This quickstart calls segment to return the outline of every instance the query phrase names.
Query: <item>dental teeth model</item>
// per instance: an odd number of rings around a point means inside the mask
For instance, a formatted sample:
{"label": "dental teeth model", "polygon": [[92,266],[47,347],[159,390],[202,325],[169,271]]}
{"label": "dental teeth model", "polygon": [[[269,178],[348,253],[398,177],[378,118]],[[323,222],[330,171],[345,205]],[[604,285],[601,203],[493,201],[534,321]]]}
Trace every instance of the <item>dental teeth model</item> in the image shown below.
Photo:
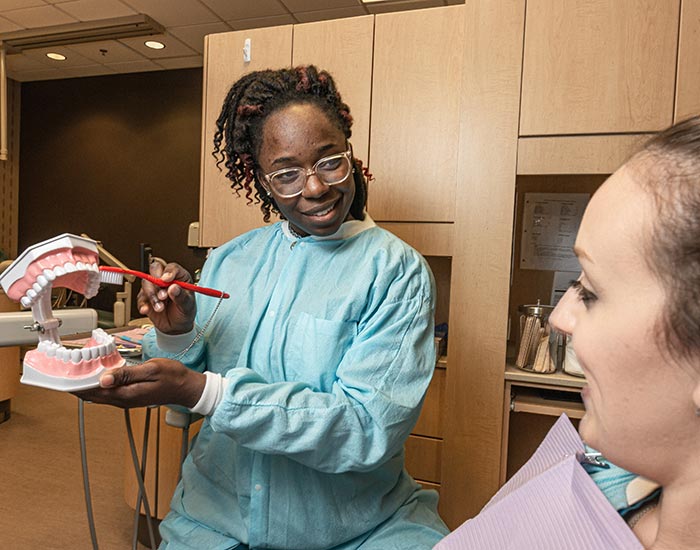
{"label": "dental teeth model", "polygon": [[27,248],[0,276],[0,284],[10,299],[20,303],[24,308],[31,308],[34,325],[39,341],[37,348],[26,353],[23,365],[22,383],[63,391],[78,391],[99,386],[99,377],[105,369],[122,366],[125,362],[117,350],[112,336],[101,329],[93,330],[91,339],[80,349],[68,349],[62,345],[58,332],[59,320],[54,318],[51,306],[51,291],[53,287],[64,287],[80,293],[89,299],[97,294],[101,279],[98,264],[99,257],[96,243],[89,239],[69,234],[64,234]]}

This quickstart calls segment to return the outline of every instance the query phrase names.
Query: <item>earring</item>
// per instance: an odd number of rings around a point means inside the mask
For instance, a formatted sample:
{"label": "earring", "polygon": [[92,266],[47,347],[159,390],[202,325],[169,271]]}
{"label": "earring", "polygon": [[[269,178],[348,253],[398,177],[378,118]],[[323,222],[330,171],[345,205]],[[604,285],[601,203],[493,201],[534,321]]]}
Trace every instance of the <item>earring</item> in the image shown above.
{"label": "earring", "polygon": [[698,417],[700,417],[700,407],[699,407],[695,409],[695,415]]}
{"label": "earring", "polygon": [[266,193],[269,198],[271,196],[271,192],[268,190],[266,190]]}

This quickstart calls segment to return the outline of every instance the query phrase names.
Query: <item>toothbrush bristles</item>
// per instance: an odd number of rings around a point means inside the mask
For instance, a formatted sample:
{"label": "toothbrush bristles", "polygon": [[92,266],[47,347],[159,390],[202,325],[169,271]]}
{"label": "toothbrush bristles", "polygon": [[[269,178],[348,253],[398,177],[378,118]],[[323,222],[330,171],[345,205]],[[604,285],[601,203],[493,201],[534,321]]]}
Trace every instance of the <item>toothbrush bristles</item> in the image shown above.
{"label": "toothbrush bristles", "polygon": [[124,274],[117,272],[105,271],[101,270],[100,272],[101,278],[101,282],[106,284],[119,285],[123,284]]}

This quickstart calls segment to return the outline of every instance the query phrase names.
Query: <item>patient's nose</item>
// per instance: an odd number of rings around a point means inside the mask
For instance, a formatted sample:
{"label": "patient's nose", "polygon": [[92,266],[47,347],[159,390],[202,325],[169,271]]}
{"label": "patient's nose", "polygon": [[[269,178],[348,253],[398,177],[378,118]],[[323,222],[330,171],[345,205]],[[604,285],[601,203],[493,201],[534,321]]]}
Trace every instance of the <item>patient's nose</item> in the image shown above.
{"label": "patient's nose", "polygon": [[549,317],[549,322],[552,328],[561,333],[570,336],[574,330],[576,322],[576,307],[580,305],[575,289],[569,288],[557,305]]}

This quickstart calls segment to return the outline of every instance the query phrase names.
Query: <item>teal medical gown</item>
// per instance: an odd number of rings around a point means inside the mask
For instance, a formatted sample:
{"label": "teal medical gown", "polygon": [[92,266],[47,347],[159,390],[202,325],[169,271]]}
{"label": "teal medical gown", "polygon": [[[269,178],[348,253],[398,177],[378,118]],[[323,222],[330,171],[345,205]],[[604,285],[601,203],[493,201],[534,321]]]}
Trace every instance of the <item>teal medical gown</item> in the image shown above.
{"label": "teal medical gown", "polygon": [[[314,549],[429,549],[448,531],[436,512],[437,493],[422,489],[405,471],[403,445],[416,421],[434,366],[434,280],[423,257],[393,235],[379,227],[367,216],[364,221],[347,221],[332,237],[294,239],[283,222],[251,231],[214,250],[203,268],[201,285],[229,292],[232,298],[223,301],[204,337],[182,359],[188,367],[223,374],[229,382],[222,401],[205,421],[183,467],[183,475],[171,503],[171,512],[162,522],[163,548],[209,550],[233,548]],[[210,317],[218,299],[197,295],[199,327]],[[173,356],[157,348],[157,338],[149,333],[144,346],[146,356]]]}

